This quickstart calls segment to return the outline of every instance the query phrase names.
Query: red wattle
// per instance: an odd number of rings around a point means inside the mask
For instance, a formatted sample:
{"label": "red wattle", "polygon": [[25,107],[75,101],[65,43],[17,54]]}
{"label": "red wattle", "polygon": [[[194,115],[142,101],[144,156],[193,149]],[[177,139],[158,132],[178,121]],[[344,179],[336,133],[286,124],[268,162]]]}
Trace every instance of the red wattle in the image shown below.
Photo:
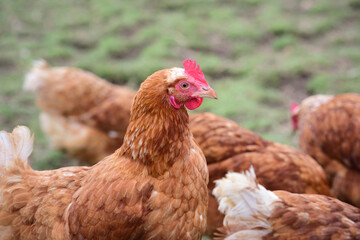
{"label": "red wattle", "polygon": [[199,107],[200,107],[201,103],[202,105],[203,98],[194,98],[190,100],[185,103],[185,105],[189,110],[193,110]]}

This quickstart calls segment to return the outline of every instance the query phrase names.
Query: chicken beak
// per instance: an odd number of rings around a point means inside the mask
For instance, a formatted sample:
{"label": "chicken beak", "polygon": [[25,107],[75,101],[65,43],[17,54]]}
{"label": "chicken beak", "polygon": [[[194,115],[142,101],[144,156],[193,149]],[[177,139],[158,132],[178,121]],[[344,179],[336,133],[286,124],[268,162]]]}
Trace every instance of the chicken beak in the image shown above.
{"label": "chicken beak", "polygon": [[218,99],[217,93],[210,87],[202,87],[200,91],[196,92],[191,96],[194,97],[198,97],[207,98]]}

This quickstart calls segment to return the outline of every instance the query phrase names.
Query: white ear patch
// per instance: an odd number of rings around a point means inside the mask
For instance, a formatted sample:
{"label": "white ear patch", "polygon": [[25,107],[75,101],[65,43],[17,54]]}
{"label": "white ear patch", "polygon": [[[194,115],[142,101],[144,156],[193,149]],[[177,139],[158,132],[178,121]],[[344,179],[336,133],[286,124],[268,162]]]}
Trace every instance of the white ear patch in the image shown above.
{"label": "white ear patch", "polygon": [[170,69],[169,70],[169,74],[167,80],[167,82],[172,82],[176,80],[177,79],[182,78],[186,78],[188,77],[183,68],[179,68],[175,67]]}

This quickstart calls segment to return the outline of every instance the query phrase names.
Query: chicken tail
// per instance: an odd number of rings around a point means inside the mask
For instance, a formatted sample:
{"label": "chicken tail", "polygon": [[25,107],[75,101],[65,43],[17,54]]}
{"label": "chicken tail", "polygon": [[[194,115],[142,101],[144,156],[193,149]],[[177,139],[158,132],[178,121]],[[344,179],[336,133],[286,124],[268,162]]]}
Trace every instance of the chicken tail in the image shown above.
{"label": "chicken tail", "polygon": [[48,64],[45,60],[41,59],[42,60],[38,60],[34,61],[32,69],[26,74],[24,83],[23,88],[25,91],[29,91],[34,92],[43,84],[43,80],[47,77],[47,73],[50,68]]}
{"label": "chicken tail", "polygon": [[28,167],[29,167],[28,163],[28,159],[33,149],[33,137],[30,132],[28,128],[24,126],[19,126],[14,129],[12,133],[8,133],[4,131],[0,131],[0,176],[2,176],[5,170],[9,172],[15,170],[17,173],[19,170],[23,170]]}
{"label": "chicken tail", "polygon": [[227,235],[231,232],[235,234],[234,236],[246,239],[260,239],[271,231],[271,224],[268,220],[274,209],[280,203],[280,199],[272,192],[267,190],[261,185],[256,182],[256,175],[252,166],[248,171],[241,173],[236,173],[228,172],[225,178],[216,181],[216,186],[213,191],[213,194],[217,199],[219,203],[219,210],[226,215],[223,222],[224,227],[219,229],[222,234]]}

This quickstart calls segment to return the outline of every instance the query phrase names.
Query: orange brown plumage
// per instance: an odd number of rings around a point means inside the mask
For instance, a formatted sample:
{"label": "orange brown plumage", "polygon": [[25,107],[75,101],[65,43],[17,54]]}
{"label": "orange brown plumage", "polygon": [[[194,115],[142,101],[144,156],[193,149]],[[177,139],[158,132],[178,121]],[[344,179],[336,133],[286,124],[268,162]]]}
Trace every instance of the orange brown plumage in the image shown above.
{"label": "orange brown plumage", "polygon": [[333,193],[341,200],[346,201],[359,207],[360,205],[360,136],[360,94],[342,94],[333,96],[321,95],[312,96],[304,100],[295,111],[294,116],[298,117],[299,140],[299,144],[302,150],[313,157],[322,165],[326,172],[332,188]]}
{"label": "orange brown plumage", "polygon": [[[228,171],[235,172],[241,172],[248,169],[252,164],[258,177],[258,181],[270,190],[284,190],[296,193],[315,193],[319,194],[332,195],[329,188],[324,171],[318,163],[309,156],[291,147],[262,139],[260,136],[242,127],[230,120],[215,115],[211,113],[204,113],[190,116],[190,129],[194,135],[195,139],[203,151],[208,162],[209,176],[209,194],[215,185],[214,181],[223,177]],[[217,200],[211,195],[209,195],[209,201],[207,235],[211,235],[216,229],[222,225],[223,216],[217,209]]]}
{"label": "orange brown plumage", "polygon": [[223,179],[217,181],[217,185],[213,192],[220,204],[219,210],[225,213],[224,225],[221,229],[217,239],[263,239],[294,240],[317,239],[321,240],[334,239],[360,239],[360,209],[328,196],[313,194],[297,194],[284,191],[276,191],[272,192],[266,189],[261,185],[256,183],[255,174],[252,168],[250,171],[242,174],[236,173],[230,173]]}
{"label": "orange brown plumage", "polygon": [[[188,101],[197,100],[198,95],[192,96],[194,88],[174,90],[174,86],[179,86],[180,82],[186,82],[190,85],[194,83],[196,90],[202,92],[202,96],[216,98],[216,94],[206,83],[206,92],[202,82],[198,85],[179,67],[156,72],[144,81],[134,101],[130,123],[124,139],[124,144],[114,153],[92,167],[73,167],[50,171],[33,171],[27,162],[32,149],[32,141],[29,130],[25,127],[19,127],[11,134],[0,132],[0,180],[1,184],[0,219],[0,236],[7,240],[14,239],[139,239],[200,239],[206,227],[206,211],[208,199],[207,185],[208,181],[208,174],[204,155],[193,139],[188,126],[188,115],[184,105]],[[168,99],[168,94],[175,94],[174,103],[181,105],[179,109],[175,108]]]}
{"label": "orange brown plumage", "polygon": [[[125,87],[114,85],[100,78],[89,72],[74,68],[66,67],[51,68],[45,61],[38,61],[25,77],[24,89],[36,92],[36,102],[42,112],[41,123],[43,129],[48,136],[55,147],[62,149],[74,156],[83,160],[89,164],[94,164],[106,156],[112,153],[122,143],[129,120],[132,101],[136,93],[132,89]],[[77,142],[74,147],[67,142]],[[82,134],[82,138],[76,137],[80,131]]]}
{"label": "orange brown plumage", "polygon": [[256,134],[240,126],[236,123],[232,121],[215,115],[211,113],[203,113],[199,114],[190,115],[190,129],[194,137],[206,156],[207,162],[209,164],[221,161],[240,153],[257,151],[258,150],[264,148],[265,144],[264,140]]}

